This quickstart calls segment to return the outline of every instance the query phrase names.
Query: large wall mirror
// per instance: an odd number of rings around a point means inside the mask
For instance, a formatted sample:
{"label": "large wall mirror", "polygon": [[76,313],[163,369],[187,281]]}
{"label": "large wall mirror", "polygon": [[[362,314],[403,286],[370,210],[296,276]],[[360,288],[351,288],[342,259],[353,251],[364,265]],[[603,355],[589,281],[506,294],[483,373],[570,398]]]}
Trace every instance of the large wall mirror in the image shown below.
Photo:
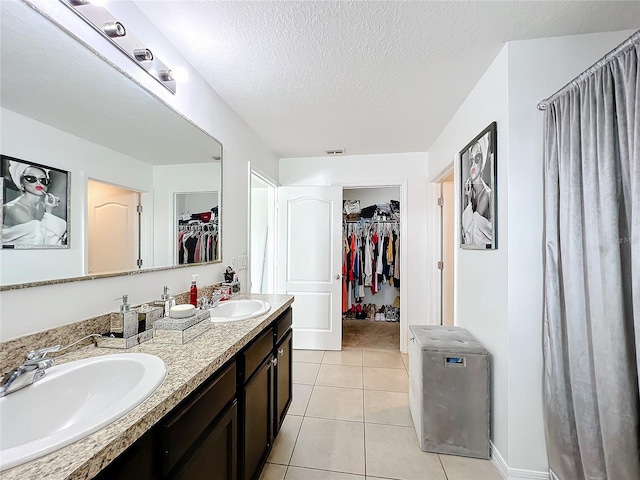
{"label": "large wall mirror", "polygon": [[[1,152],[5,159],[18,159],[25,164],[38,164],[41,168],[12,167],[6,162],[2,177],[3,205],[10,202],[25,203],[22,228],[39,228],[43,221],[44,207],[34,202],[33,192],[56,191],[54,182],[61,177],[68,183],[65,248],[51,248],[45,243],[24,248],[5,240],[0,255],[0,286],[155,268],[166,268],[181,264],[179,252],[184,228],[180,222],[187,213],[195,215],[187,230],[206,232],[212,248],[198,262],[221,261],[221,252],[222,144],[176,112],[68,34],[22,2],[1,1],[1,39]],[[178,194],[205,201],[192,212],[176,201]],[[28,219],[27,208],[33,209]]]}

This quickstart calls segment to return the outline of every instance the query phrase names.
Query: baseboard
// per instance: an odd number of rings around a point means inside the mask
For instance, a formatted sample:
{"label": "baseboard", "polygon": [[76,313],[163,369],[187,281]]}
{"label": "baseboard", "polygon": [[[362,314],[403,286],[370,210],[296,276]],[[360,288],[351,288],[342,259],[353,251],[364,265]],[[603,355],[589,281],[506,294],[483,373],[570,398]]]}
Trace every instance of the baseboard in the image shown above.
{"label": "baseboard", "polygon": [[500,453],[492,442],[490,442],[491,460],[494,465],[504,480],[519,480],[523,479],[530,480],[550,480],[550,476],[549,473],[540,471],[534,471],[519,469],[513,469],[509,467]]}
{"label": "baseboard", "polygon": [[490,441],[491,460],[494,465],[503,479],[507,480],[509,476],[509,468],[505,461],[493,443]]}

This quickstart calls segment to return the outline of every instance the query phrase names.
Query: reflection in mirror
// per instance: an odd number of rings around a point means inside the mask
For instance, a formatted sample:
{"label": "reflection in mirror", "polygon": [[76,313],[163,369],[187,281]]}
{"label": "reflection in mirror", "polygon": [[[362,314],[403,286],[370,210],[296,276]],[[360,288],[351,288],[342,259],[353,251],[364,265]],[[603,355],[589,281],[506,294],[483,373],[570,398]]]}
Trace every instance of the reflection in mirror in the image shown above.
{"label": "reflection in mirror", "polygon": [[192,193],[179,193],[175,195],[175,208],[177,224],[176,246],[174,250],[177,255],[176,264],[202,263],[218,257],[218,221],[219,203],[218,192],[196,192]]}
{"label": "reflection in mirror", "polygon": [[[1,1],[0,5],[1,113],[1,153],[30,162],[44,164],[70,173],[72,178],[69,200],[69,248],[56,250],[0,250],[0,286],[82,276],[99,272],[125,271],[173,266],[177,262],[174,205],[174,193],[215,192],[221,198],[222,145],[55,25],[23,3]],[[134,247],[134,263],[119,264],[114,259],[122,256],[124,247],[105,241],[111,226],[101,224],[116,211],[90,204],[94,181],[139,194],[142,209],[137,227],[127,227],[123,242]],[[219,241],[209,260],[220,261],[221,251]],[[89,230],[96,226],[104,232],[96,237]],[[102,257],[103,265],[97,267],[94,260]]]}
{"label": "reflection in mirror", "polygon": [[140,193],[135,191],[89,179],[87,193],[88,235],[88,274],[95,274],[109,273],[115,271],[126,271],[135,269],[142,265],[140,254],[139,229],[141,212],[137,212],[140,204]]}

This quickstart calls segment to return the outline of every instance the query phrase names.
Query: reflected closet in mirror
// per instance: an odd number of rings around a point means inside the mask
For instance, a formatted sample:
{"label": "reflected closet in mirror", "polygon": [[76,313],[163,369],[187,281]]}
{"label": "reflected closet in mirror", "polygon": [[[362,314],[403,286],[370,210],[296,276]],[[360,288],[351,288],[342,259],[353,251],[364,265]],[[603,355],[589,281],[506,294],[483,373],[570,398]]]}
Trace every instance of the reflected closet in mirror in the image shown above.
{"label": "reflected closet in mirror", "polygon": [[219,243],[218,230],[219,199],[218,192],[195,192],[191,193],[176,193],[175,198],[176,226],[176,242],[174,250],[177,256],[176,264],[189,264],[206,262],[218,257],[218,247]]}

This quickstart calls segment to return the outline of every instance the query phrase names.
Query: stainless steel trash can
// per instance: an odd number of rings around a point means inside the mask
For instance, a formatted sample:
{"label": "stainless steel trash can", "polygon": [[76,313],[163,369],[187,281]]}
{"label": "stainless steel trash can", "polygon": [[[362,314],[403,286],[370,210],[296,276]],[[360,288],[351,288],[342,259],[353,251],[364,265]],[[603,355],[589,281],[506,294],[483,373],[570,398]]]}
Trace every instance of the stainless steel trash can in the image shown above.
{"label": "stainless steel trash can", "polygon": [[467,330],[459,327],[410,325],[409,360],[409,404],[421,450],[432,452],[489,459],[490,406],[490,354]]}

